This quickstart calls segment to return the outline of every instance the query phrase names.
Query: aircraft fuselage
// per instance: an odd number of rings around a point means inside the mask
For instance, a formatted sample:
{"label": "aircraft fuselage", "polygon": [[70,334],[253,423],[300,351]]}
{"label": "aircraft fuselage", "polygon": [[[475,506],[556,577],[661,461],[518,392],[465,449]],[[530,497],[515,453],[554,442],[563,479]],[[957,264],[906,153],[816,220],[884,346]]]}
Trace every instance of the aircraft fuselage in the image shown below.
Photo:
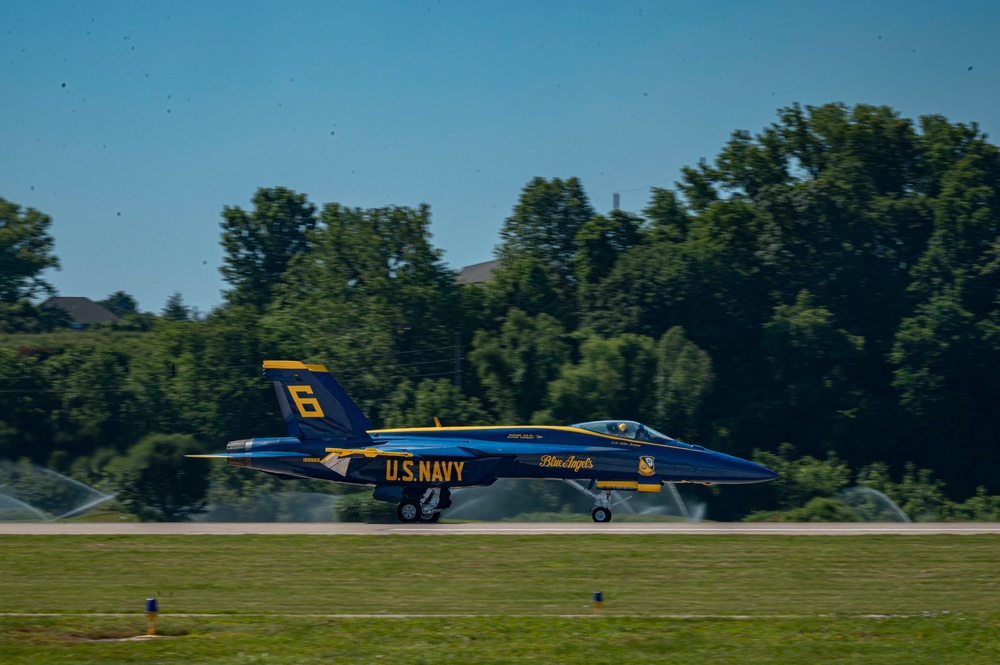
{"label": "aircraft fuselage", "polygon": [[[498,478],[574,479],[616,483],[623,489],[642,489],[642,485],[659,488],[660,482],[726,484],[759,482],[776,477],[771,471],[742,459],[679,442],[669,443],[645,442],[591,432],[571,427],[522,426],[518,427],[420,428],[369,431],[372,440],[332,445],[288,437],[246,440],[228,452],[256,453],[251,457],[230,459],[231,464],[283,475],[382,486],[421,487],[459,487],[489,485]],[[435,450],[434,459],[421,459],[420,452],[423,448]],[[282,450],[302,455],[278,456]],[[488,441],[489,455],[479,452]],[[265,450],[276,456],[260,457]]]}

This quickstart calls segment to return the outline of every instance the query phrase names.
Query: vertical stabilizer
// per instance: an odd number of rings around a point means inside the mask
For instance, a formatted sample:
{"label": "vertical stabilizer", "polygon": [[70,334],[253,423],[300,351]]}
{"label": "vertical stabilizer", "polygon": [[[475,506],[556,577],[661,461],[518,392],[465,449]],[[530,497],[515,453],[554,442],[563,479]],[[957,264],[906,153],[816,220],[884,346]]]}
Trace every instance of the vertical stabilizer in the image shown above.
{"label": "vertical stabilizer", "polygon": [[371,440],[366,431],[372,427],[371,423],[323,365],[307,365],[299,361],[280,361],[268,360],[263,363],[265,377],[273,382],[283,416],[290,434],[300,439],[323,439],[344,442],[358,439],[360,444]]}

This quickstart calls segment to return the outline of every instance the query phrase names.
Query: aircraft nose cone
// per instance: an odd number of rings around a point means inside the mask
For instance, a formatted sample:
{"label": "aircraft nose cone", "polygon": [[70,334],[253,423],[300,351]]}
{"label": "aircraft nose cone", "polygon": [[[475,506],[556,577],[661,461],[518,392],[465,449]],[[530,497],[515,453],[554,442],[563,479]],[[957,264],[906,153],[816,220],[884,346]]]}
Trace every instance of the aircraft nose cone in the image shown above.
{"label": "aircraft nose cone", "polygon": [[753,483],[770,481],[778,478],[779,474],[759,464],[736,457],[723,454],[719,454],[720,460],[720,469],[729,482],[742,483]]}
{"label": "aircraft nose cone", "polygon": [[780,477],[779,474],[761,465],[751,462],[747,462],[752,468],[750,472],[754,482],[763,482],[777,479]]}

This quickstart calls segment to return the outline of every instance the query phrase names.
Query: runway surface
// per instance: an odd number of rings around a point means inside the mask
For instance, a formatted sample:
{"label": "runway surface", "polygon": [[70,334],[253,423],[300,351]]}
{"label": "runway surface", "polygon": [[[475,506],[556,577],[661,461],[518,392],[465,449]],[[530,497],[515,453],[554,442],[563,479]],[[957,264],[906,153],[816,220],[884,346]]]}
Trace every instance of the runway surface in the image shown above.
{"label": "runway surface", "polygon": [[620,534],[719,535],[871,535],[1000,534],[1000,523],[675,523],[670,522],[601,524],[580,522],[564,523],[524,523],[496,522],[417,524],[296,523],[37,523],[0,523],[0,535],[332,535],[445,535]]}

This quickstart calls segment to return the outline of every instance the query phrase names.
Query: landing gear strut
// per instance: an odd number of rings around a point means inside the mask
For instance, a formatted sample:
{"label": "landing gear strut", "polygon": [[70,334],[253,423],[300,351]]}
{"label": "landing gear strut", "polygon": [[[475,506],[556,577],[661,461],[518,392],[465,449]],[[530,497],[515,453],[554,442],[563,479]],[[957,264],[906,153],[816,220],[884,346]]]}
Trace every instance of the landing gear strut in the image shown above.
{"label": "landing gear strut", "polygon": [[414,491],[408,490],[404,493],[404,497],[397,507],[397,516],[401,522],[408,523],[422,522],[427,523],[436,523],[440,520],[441,511],[451,506],[450,492],[449,488],[427,488]]}
{"label": "landing gear strut", "polygon": [[612,512],[610,508],[611,490],[605,490],[603,498],[600,494],[595,493],[595,506],[591,513],[593,521],[597,523],[603,523],[610,522],[612,518]]}

